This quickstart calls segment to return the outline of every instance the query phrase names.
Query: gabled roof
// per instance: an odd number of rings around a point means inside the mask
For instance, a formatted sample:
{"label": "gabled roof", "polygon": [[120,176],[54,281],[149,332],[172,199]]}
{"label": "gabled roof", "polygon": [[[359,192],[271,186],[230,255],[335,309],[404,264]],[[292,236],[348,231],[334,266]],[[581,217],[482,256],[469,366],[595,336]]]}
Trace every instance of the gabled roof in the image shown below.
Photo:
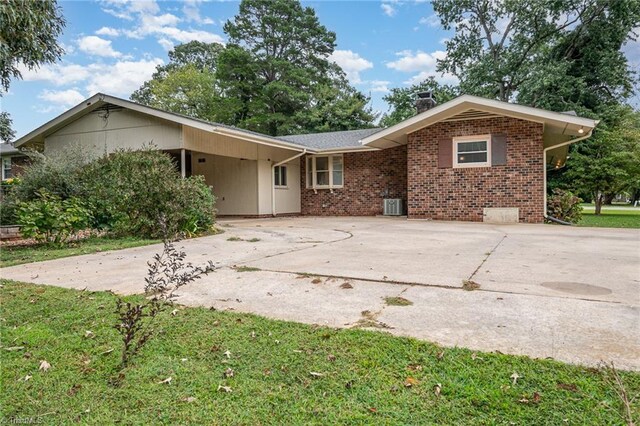
{"label": "gabled roof", "polygon": [[109,104],[122,107],[127,109],[149,115],[168,121],[196,128],[202,130],[234,137],[256,143],[289,149],[300,152],[305,151],[307,147],[277,138],[223,124],[211,122],[161,110],[105,94],[98,93],[55,118],[15,141],[14,146],[19,147],[27,143],[34,143],[44,142],[44,138],[94,110]]}
{"label": "gabled roof", "polygon": [[302,145],[319,150],[327,150],[345,148],[362,148],[360,140],[382,130],[381,128],[371,128],[367,129],[330,132],[307,134],[284,136],[280,136],[279,139]]}
{"label": "gabled roof", "polygon": [[587,134],[597,125],[598,121],[569,114],[554,112],[532,107],[467,95],[462,95],[448,102],[444,103],[369,136],[364,138],[360,141],[362,145],[380,148],[386,148],[406,144],[408,134],[441,121],[454,121],[480,119],[503,116],[538,122],[544,125],[545,131],[545,144],[554,145],[572,137]]}

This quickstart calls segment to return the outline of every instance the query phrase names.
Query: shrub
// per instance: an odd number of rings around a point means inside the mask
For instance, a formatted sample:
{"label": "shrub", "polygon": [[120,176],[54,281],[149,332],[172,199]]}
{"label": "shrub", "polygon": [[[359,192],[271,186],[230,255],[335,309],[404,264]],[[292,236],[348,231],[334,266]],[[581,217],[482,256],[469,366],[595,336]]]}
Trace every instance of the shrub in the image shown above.
{"label": "shrub", "polygon": [[556,188],[553,191],[553,195],[548,200],[547,207],[549,215],[558,219],[571,223],[576,223],[580,221],[582,216],[582,208],[579,204],[583,201],[571,192]]}
{"label": "shrub", "polygon": [[170,157],[166,154],[153,149],[144,149],[139,151],[119,151],[92,162],[83,169],[81,178],[84,194],[94,212],[94,226],[112,229],[116,233],[155,238],[164,236],[157,225],[161,219],[168,224],[168,232],[172,235],[182,232],[193,234],[211,227],[214,219],[214,198],[201,176],[182,179]]}
{"label": "shrub", "polygon": [[5,180],[0,183],[1,187],[0,188],[2,192],[0,199],[0,225],[15,225],[17,220],[16,216],[17,202],[14,192],[16,187],[20,184],[20,178],[11,178]]}
{"label": "shrub", "polygon": [[33,238],[41,242],[47,242],[59,244],[66,242],[68,238],[78,231],[86,228],[90,222],[91,214],[78,198],[70,198],[63,200],[58,196],[44,191],[37,193],[38,199],[20,203],[17,210],[17,222],[21,227],[21,234],[26,238]]}
{"label": "shrub", "polygon": [[18,201],[27,201],[39,199],[39,193],[43,190],[62,199],[76,197],[82,192],[79,179],[82,168],[88,161],[87,155],[79,147],[62,151],[53,155],[46,155],[35,152],[26,152],[30,158],[30,164],[24,167],[20,176],[20,183],[12,188],[13,194]]}

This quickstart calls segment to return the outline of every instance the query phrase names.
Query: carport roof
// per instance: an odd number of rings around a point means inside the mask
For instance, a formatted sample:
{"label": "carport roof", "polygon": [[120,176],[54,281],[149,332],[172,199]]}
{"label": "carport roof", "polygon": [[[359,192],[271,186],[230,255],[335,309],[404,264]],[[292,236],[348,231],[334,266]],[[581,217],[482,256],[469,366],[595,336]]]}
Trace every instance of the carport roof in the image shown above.
{"label": "carport roof", "polygon": [[382,130],[381,128],[371,128],[367,129],[330,132],[306,134],[285,136],[278,137],[280,139],[319,150],[332,150],[342,148],[362,148],[361,139],[372,135]]}

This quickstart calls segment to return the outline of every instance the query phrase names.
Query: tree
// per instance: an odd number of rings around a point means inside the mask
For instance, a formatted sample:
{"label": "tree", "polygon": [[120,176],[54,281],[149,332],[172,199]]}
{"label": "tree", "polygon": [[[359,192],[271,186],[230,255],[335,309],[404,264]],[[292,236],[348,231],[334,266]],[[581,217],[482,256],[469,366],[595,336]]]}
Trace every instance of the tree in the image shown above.
{"label": "tree", "polygon": [[553,109],[562,110],[569,104],[585,105],[585,94],[591,92],[596,98],[602,94],[619,98],[629,95],[633,76],[620,47],[633,34],[632,29],[638,25],[640,14],[640,2],[611,0],[543,0],[535,1],[435,0],[432,5],[446,30],[455,27],[455,36],[446,43],[448,56],[438,64],[438,70],[452,73],[460,79],[460,88],[463,93],[474,94],[504,101],[516,101],[534,106],[549,106],[546,96],[554,96]]}
{"label": "tree", "polygon": [[385,95],[383,99],[390,105],[390,111],[383,116],[380,122],[381,127],[389,127],[406,119],[416,115],[416,108],[415,103],[416,97],[416,93],[426,91],[431,91],[437,103],[443,103],[452,99],[458,95],[458,88],[448,85],[442,85],[437,82],[433,76],[418,84],[405,88],[393,88],[389,94]]}
{"label": "tree", "polygon": [[8,90],[11,78],[21,78],[19,66],[24,65],[29,69],[33,69],[43,64],[56,62],[63,54],[63,50],[58,43],[57,39],[65,25],[65,21],[55,0],[30,1],[26,0],[5,0],[0,3],[0,84],[3,90]]}
{"label": "tree", "polygon": [[572,152],[566,175],[570,186],[574,189],[589,194],[595,204],[595,214],[599,215],[607,194],[616,194],[632,187],[640,180],[640,115],[629,107],[619,107],[618,114],[622,117],[615,126],[604,124],[592,138],[577,145]]}
{"label": "tree", "polygon": [[12,120],[8,112],[0,112],[0,143],[10,143],[15,136],[15,132],[12,128]]}

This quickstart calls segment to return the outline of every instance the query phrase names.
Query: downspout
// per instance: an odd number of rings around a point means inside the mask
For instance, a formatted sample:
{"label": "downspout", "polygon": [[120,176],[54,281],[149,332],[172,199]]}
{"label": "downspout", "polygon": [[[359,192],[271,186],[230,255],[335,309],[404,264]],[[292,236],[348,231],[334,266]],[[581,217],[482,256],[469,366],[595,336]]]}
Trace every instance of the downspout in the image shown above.
{"label": "downspout", "polygon": [[284,160],[277,163],[272,164],[271,169],[271,204],[272,216],[275,217],[276,215],[275,188],[275,180],[274,173],[275,167],[285,164],[306,154],[308,149],[304,149],[302,152]]}
{"label": "downspout", "polygon": [[547,151],[571,144],[575,143],[588,138],[592,136],[593,128],[587,135],[583,136],[564,142],[560,144],[551,146],[543,149],[543,162],[544,172],[543,176],[544,204],[544,218],[551,221],[565,225],[572,225],[569,223],[561,220],[550,216],[548,216],[547,201]]}

